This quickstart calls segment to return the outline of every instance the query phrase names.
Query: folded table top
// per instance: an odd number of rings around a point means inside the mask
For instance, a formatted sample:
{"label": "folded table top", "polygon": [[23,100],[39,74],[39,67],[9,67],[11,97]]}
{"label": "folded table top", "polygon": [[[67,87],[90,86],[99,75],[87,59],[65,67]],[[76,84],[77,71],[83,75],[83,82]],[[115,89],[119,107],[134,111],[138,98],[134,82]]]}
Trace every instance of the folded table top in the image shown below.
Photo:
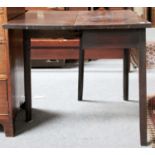
{"label": "folded table top", "polygon": [[29,11],[24,14],[17,17],[9,21],[3,25],[4,28],[9,29],[36,29],[55,30],[77,30],[98,29],[120,29],[143,28],[150,27],[151,23],[137,15],[136,13],[130,10],[107,10],[105,11]]}

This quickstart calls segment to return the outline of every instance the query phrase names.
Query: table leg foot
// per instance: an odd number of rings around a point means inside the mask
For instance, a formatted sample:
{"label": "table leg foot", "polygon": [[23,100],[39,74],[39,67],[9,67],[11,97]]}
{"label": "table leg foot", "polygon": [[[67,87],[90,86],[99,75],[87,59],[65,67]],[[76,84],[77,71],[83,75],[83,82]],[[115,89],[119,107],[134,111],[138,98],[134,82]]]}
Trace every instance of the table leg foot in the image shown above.
{"label": "table leg foot", "polygon": [[78,96],[78,101],[82,101],[82,99],[83,101],[82,96]]}
{"label": "table leg foot", "polygon": [[147,146],[148,144],[146,137],[145,137],[141,139],[141,146]]}
{"label": "table leg foot", "polygon": [[32,109],[27,109],[29,108],[25,109],[26,113],[26,122],[30,122],[32,119]]}

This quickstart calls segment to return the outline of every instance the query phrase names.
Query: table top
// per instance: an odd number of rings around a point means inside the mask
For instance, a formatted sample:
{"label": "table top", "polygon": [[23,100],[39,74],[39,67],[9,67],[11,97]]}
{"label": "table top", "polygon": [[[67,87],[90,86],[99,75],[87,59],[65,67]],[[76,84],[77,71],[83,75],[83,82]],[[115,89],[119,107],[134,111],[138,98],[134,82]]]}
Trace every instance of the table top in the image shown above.
{"label": "table top", "polygon": [[41,29],[62,30],[75,30],[94,29],[122,29],[127,28],[125,29],[132,28],[143,28],[150,27],[151,23],[137,15],[136,13],[130,10],[107,10],[105,11],[29,11],[23,15],[17,17],[11,20],[7,23],[3,25],[4,28],[9,29]]}

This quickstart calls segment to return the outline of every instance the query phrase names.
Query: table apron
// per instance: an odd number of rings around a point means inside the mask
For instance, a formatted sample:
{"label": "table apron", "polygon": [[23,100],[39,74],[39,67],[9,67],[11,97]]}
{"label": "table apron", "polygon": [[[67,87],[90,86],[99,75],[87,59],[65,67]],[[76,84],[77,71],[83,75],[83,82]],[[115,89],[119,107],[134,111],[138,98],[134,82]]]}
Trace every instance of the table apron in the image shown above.
{"label": "table apron", "polygon": [[132,29],[119,30],[115,29],[117,30],[87,30],[83,31],[82,36],[82,48],[133,48],[133,47],[137,48],[139,44],[139,39],[140,35],[139,34],[143,31]]}

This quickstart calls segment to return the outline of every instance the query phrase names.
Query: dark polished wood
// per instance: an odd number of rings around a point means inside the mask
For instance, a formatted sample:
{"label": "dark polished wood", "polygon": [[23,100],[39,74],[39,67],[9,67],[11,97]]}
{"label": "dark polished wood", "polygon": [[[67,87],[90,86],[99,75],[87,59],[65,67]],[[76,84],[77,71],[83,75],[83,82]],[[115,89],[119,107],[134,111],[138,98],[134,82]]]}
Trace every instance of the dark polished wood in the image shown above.
{"label": "dark polished wood", "polygon": [[[120,11],[113,11],[96,11],[92,12],[84,11],[78,11],[70,12],[66,11],[54,12],[30,12],[23,16],[18,17],[15,19],[10,21],[6,24],[3,24],[4,28],[16,30],[16,29],[20,29],[27,33],[32,39],[35,35],[36,30],[51,30],[53,33],[53,30],[66,31],[74,30],[78,31],[81,35],[80,44],[80,51],[79,78],[79,82],[78,93],[79,91],[78,99],[82,100],[83,87],[84,65],[84,50],[92,48],[122,48],[127,49],[133,47],[139,49],[139,65],[140,63],[139,72],[139,94],[140,102],[139,100],[140,110],[140,127],[141,145],[146,145],[147,143],[146,113],[146,83],[145,46],[145,28],[151,26],[150,22],[143,19],[133,12],[128,10]],[[27,50],[29,50],[29,45],[24,48],[24,54],[28,67],[25,67],[26,73],[28,73],[27,77],[28,81],[26,91],[31,92],[30,74],[29,51],[27,56],[26,54]],[[29,115],[31,115],[31,99],[30,101],[31,95],[27,93],[27,98],[29,98],[29,102],[26,102],[28,109]],[[127,90],[127,76],[125,76],[125,86]],[[24,40],[29,44],[29,38]],[[125,62],[125,67],[128,62]],[[52,32],[51,35],[52,38]]]}
{"label": "dark polished wood", "polygon": [[[138,47],[138,40],[139,38],[137,36],[137,29],[130,29],[126,28],[126,29],[112,29],[95,30],[90,30],[92,31],[87,30],[83,31],[83,48],[104,48],[127,48]],[[129,32],[130,30],[130,34]]]}
{"label": "dark polished wood", "polygon": [[123,99],[127,101],[129,97],[129,64],[130,66],[129,56],[130,52],[129,54],[129,49],[124,49],[123,65]]}
{"label": "dark polished wood", "polygon": [[117,29],[122,28],[120,29],[127,28],[131,28],[129,29],[136,28],[144,28],[150,25],[150,22],[149,22],[144,19],[143,19],[134,12],[130,10],[111,10],[107,11],[80,11],[76,19],[75,28],[82,29]]}
{"label": "dark polished wood", "polygon": [[29,30],[24,30],[23,33],[23,45],[24,49],[23,47],[24,57],[24,75],[25,91],[25,107],[24,105],[26,112],[26,121],[31,121],[32,117],[32,105],[31,90],[31,57],[30,53],[31,45],[30,39]]}
{"label": "dark polished wood", "polygon": [[83,36],[81,36],[80,42],[79,57],[79,73],[78,77],[79,75],[78,80],[78,100],[81,101],[83,96],[83,86],[84,72],[84,60],[85,52],[83,48],[81,47],[83,47],[82,42],[83,44]]}
{"label": "dark polished wood", "polygon": [[122,28],[120,29],[127,28],[144,28],[148,26],[150,26],[150,22],[147,21],[138,16],[137,14],[130,10],[110,10],[108,11],[57,11],[50,11],[52,12],[46,11],[30,11],[28,12],[24,15],[20,16],[13,20],[11,20],[6,24],[4,24],[4,27],[8,29],[37,29],[42,30],[40,29],[59,30],[69,30],[100,29],[117,29]]}
{"label": "dark polished wood", "polygon": [[78,11],[50,11],[28,11],[25,15],[17,17],[15,20],[10,20],[7,25],[6,23],[6,28],[13,29],[37,29],[41,30],[42,29],[47,30],[51,29],[56,30],[67,30],[65,29],[71,30],[74,26],[74,24],[78,14]]}
{"label": "dark polished wood", "polygon": [[140,105],[139,110],[140,108],[139,112],[140,116],[140,133],[141,141],[141,145],[147,145],[147,105],[146,96],[147,92],[146,87],[146,34],[145,29],[141,30],[141,29],[137,32],[139,33],[138,37],[139,35],[139,48],[138,46],[139,52],[139,101]]}

